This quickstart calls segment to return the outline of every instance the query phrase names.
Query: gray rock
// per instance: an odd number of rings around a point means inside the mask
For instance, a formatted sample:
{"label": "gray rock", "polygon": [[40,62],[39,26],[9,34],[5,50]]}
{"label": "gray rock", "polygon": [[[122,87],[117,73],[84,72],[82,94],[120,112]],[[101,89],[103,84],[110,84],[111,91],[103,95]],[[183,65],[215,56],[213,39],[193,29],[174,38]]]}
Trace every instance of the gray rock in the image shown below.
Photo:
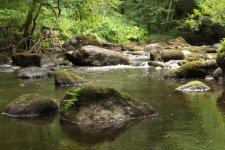
{"label": "gray rock", "polygon": [[19,118],[28,117],[33,117],[42,115],[47,114],[58,111],[59,106],[58,105],[55,100],[54,100],[50,98],[44,97],[37,94],[26,94],[19,97],[18,98],[7,105],[4,110],[4,114],[8,116],[15,117],[21,117]]}
{"label": "gray rock", "polygon": [[119,52],[111,50],[98,47],[94,46],[83,46],[83,47],[73,52],[72,54],[68,53],[66,55],[69,61],[73,63],[74,65],[91,66],[105,66],[110,65],[127,64],[125,65],[129,64],[129,58],[123,55]]}
{"label": "gray rock", "polygon": [[161,59],[165,62],[172,60],[181,60],[185,59],[185,56],[182,51],[178,50],[163,50],[162,52],[161,50],[160,56],[161,54]]}
{"label": "gray rock", "polygon": [[52,76],[53,76],[54,72],[53,71],[48,69],[48,68],[32,67],[26,67],[28,68],[24,68],[20,70],[19,71],[17,76],[18,78],[31,79],[39,79],[48,78]]}

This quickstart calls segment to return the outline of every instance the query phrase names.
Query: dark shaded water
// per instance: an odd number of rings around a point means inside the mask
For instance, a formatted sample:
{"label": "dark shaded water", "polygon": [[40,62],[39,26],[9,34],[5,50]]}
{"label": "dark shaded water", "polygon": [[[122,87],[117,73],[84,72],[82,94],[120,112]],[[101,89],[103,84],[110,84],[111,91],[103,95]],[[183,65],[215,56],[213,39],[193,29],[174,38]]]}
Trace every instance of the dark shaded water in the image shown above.
{"label": "dark shaded water", "polygon": [[[107,70],[94,68],[86,68],[75,71],[81,75],[92,81],[93,84],[115,88],[121,91],[128,93],[132,96],[139,99],[150,103],[158,112],[159,116],[150,119],[144,120],[134,125],[115,131],[110,131],[100,135],[86,134],[70,125],[60,122],[57,114],[30,120],[21,120],[8,118],[2,115],[0,117],[0,150],[66,150],[89,149],[103,149],[112,150],[116,149],[129,150],[144,150],[148,149],[159,150],[206,150],[204,149],[220,150],[225,149],[225,108],[222,103],[217,103],[225,98],[225,93],[222,93],[223,90],[222,85],[218,85],[212,81],[203,81],[215,90],[205,93],[190,94],[177,92],[173,89],[182,84],[182,81],[166,80],[162,80],[159,72],[150,69],[140,68]],[[16,74],[0,74],[0,112],[2,112],[4,107],[11,101],[22,94],[35,92],[46,96],[50,96],[60,100],[64,95],[67,89],[63,88],[55,88],[53,79],[41,80],[21,80],[16,78]]]}

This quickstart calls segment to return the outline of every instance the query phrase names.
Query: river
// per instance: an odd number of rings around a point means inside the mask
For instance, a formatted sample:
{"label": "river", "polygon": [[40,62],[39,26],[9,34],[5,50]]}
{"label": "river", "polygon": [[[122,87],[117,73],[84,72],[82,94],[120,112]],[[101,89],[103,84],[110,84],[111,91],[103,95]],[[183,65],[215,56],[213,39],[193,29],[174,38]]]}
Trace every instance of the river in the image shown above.
{"label": "river", "polygon": [[[31,119],[27,120],[23,119],[15,119],[0,115],[0,150],[72,150],[83,149],[132,150],[205,150],[220,150],[225,149],[225,107],[220,103],[221,99],[225,99],[225,93],[223,93],[223,85],[219,85],[214,81],[203,81],[213,89],[211,91],[203,93],[184,93],[175,91],[175,88],[187,82],[187,80],[164,80],[162,76],[162,70],[157,70],[149,68],[144,65],[137,67],[128,66],[106,67],[82,67],[84,68],[75,67],[73,71],[92,82],[91,84],[114,88],[120,91],[128,93],[129,95],[152,105],[157,111],[159,115],[153,118],[146,119],[128,128],[110,132],[104,135],[85,134],[81,131],[73,129],[73,125],[66,125],[59,120],[58,114],[54,114],[41,118]],[[54,79],[34,80],[24,80],[16,78],[16,73],[0,73],[0,112],[3,112],[4,107],[10,102],[20,95],[27,93],[39,93],[45,96],[52,97],[59,100],[64,96],[68,88],[56,88],[54,84]]]}

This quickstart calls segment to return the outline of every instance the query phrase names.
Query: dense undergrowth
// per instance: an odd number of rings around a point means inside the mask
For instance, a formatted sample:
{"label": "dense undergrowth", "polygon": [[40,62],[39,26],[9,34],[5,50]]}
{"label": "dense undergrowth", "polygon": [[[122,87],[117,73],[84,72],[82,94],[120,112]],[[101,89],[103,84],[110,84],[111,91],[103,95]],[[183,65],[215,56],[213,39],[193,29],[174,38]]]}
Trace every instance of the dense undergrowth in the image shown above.
{"label": "dense undergrowth", "polygon": [[[82,35],[95,34],[101,38],[109,42],[122,44],[154,42],[155,41],[173,38],[182,35],[192,35],[186,39],[193,39],[200,36],[203,40],[202,43],[207,43],[218,41],[223,38],[225,21],[223,21],[224,14],[220,14],[222,9],[223,11],[224,5],[216,0],[205,1],[201,0],[192,0],[188,1],[182,0],[142,0],[138,1],[128,0],[106,0],[102,1],[96,0],[69,0],[65,1],[57,0],[29,0],[25,1],[21,0],[16,1],[12,0],[2,0],[0,7],[0,51],[15,50],[28,50],[32,47],[38,45],[46,48],[53,47],[52,43],[62,43],[67,40],[73,35],[78,34]],[[211,36],[206,37],[206,33]],[[213,40],[206,38],[213,38]],[[199,37],[197,40],[201,41]]]}

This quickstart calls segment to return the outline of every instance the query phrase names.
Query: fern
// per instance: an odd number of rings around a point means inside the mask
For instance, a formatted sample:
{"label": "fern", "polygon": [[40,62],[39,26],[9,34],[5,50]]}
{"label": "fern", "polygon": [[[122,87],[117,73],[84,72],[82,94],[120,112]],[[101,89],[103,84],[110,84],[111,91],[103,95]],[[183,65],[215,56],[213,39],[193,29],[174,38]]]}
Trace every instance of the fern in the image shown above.
{"label": "fern", "polygon": [[75,89],[69,92],[67,92],[67,96],[68,94],[71,98],[66,100],[66,102],[64,106],[65,106],[65,109],[67,109],[71,107],[77,102],[80,95],[80,92],[81,88],[76,88],[78,89]]}

